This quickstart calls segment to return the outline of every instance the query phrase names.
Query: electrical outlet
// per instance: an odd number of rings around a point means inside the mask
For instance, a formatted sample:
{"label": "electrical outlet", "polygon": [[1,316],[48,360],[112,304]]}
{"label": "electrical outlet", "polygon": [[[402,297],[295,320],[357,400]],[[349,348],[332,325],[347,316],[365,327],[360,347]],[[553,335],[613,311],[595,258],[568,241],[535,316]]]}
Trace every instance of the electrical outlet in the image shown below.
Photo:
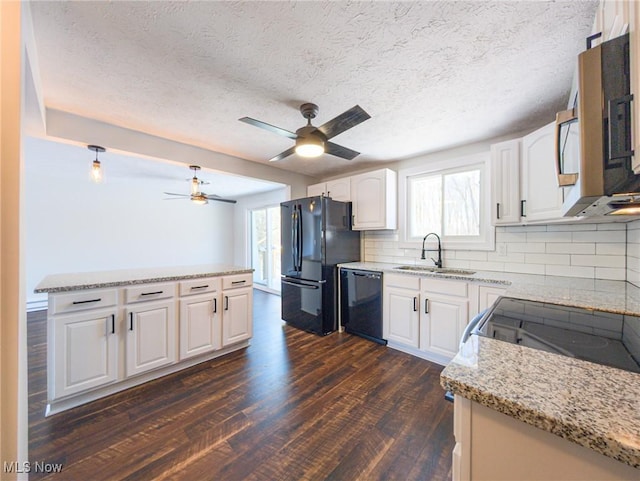
{"label": "electrical outlet", "polygon": [[507,255],[507,244],[505,243],[498,243],[497,246],[497,255],[500,257],[506,257]]}

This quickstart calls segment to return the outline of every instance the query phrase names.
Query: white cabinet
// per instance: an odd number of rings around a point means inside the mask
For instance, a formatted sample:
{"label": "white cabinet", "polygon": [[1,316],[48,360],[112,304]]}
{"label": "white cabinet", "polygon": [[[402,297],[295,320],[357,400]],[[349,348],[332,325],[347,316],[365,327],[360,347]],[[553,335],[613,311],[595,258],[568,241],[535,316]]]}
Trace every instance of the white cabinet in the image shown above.
{"label": "white cabinet", "polygon": [[563,196],[562,189],[558,187],[554,153],[555,143],[555,121],[541,128],[522,138],[522,210],[521,215],[526,218],[526,222],[550,220],[562,218],[562,210]]}
{"label": "white cabinet", "polygon": [[240,275],[223,277],[222,297],[223,301],[222,322],[222,347],[227,346],[248,339],[252,336],[252,278],[251,274],[244,274]]}
{"label": "white cabinet", "polygon": [[544,430],[530,425],[480,404],[456,395],[454,403],[454,429],[455,445],[452,458],[452,481],[493,480],[550,480],[617,481],[638,479],[638,470],[628,465],[584,447]]}
{"label": "white cabinet", "polygon": [[405,275],[384,274],[383,303],[383,338],[389,341],[398,343],[415,348],[419,348],[419,325],[420,321],[419,304],[419,278]]}
{"label": "white cabinet", "polygon": [[351,177],[351,195],[353,219],[353,230],[397,229],[397,173],[389,169],[381,169],[357,175]]}
{"label": "white cabinet", "polygon": [[176,341],[175,304],[173,300],[144,302],[130,306],[126,310],[127,327],[126,346],[126,377],[131,376],[174,363],[176,359]]}
{"label": "white cabinet", "polygon": [[441,356],[448,361],[456,355],[462,334],[469,320],[468,282],[450,281],[428,278],[422,278],[421,283],[421,324],[420,349],[437,356]]}
{"label": "white cabinet", "polygon": [[49,344],[49,374],[48,378],[50,399],[56,399],[109,384],[117,379],[117,342],[116,311],[114,307],[109,309],[93,309],[66,315],[54,316],[50,321],[50,336],[53,336],[53,344]]}
{"label": "white cabinet", "polygon": [[477,312],[481,312],[486,309],[492,306],[495,301],[506,292],[506,288],[502,287],[486,286],[479,286],[479,293],[478,308]]}
{"label": "white cabinet", "polygon": [[491,145],[491,164],[492,186],[491,194],[492,202],[492,220],[494,225],[511,224],[516,224],[520,222],[520,154],[521,144],[520,139],[516,139]]}
{"label": "white cabinet", "polygon": [[470,289],[468,282],[395,274],[385,274],[383,278],[383,338],[387,340],[390,346],[444,365],[453,358],[457,352],[461,336],[469,320],[471,291],[477,304],[477,290]]}
{"label": "white cabinet", "polygon": [[350,178],[346,177],[308,186],[307,189],[307,196],[326,196],[331,198],[334,200],[347,202],[351,200],[351,189]]}
{"label": "white cabinet", "polygon": [[216,278],[206,278],[184,281],[180,282],[179,321],[179,356],[180,360],[189,358],[222,348],[222,331],[220,309],[220,280]]}

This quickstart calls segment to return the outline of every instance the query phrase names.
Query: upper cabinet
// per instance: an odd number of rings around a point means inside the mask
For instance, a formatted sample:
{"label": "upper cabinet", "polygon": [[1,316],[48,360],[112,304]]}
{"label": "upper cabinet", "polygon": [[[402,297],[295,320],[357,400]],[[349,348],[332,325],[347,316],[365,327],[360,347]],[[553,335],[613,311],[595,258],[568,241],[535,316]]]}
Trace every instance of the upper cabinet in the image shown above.
{"label": "upper cabinet", "polygon": [[312,185],[307,187],[307,196],[325,195],[335,200],[352,202],[353,230],[366,230],[397,229],[397,173],[389,169],[381,169],[374,171]]}
{"label": "upper cabinet", "polygon": [[492,186],[491,192],[493,213],[492,217],[494,225],[511,224],[516,224],[520,222],[520,149],[521,143],[519,139],[491,145],[491,154]]}
{"label": "upper cabinet", "polygon": [[558,185],[555,164],[554,148],[555,140],[555,121],[541,128],[522,138],[521,189],[521,215],[528,222],[552,220],[562,218],[562,205],[563,199],[562,190]]}
{"label": "upper cabinet", "polygon": [[[492,220],[495,225],[508,225],[545,222],[565,219],[562,215],[563,189],[558,186],[556,169],[555,136],[555,121],[522,138],[491,145],[492,205]],[[562,147],[565,166],[577,163],[579,155],[579,141],[577,129],[572,129]]]}
{"label": "upper cabinet", "polygon": [[353,221],[353,230],[397,229],[397,173],[389,169],[382,169],[375,171],[357,175],[351,177],[351,193]]}
{"label": "upper cabinet", "polygon": [[330,197],[334,200],[341,201],[351,201],[351,187],[350,178],[348,177],[311,185],[307,186],[307,196],[311,197],[320,195]]}

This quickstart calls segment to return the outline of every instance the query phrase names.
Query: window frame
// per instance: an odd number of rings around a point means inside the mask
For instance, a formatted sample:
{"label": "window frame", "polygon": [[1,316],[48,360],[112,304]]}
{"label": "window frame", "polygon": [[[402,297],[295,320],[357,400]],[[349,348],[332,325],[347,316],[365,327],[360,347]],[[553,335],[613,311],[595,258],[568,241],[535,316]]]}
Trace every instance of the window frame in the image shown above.
{"label": "window frame", "polygon": [[[408,207],[409,181],[412,177],[437,174],[442,175],[474,169],[476,166],[480,171],[480,194],[479,203],[480,217],[479,221],[480,235],[471,237],[463,236],[442,236],[441,240],[444,249],[451,250],[475,250],[490,251],[495,250],[495,228],[492,224],[490,207],[491,193],[491,181],[490,156],[488,152],[451,158],[447,160],[425,163],[421,165],[403,169],[398,172],[398,193],[400,248],[421,249],[422,245],[422,238],[409,238],[409,211]],[[432,248],[435,242],[430,237],[428,245]]]}

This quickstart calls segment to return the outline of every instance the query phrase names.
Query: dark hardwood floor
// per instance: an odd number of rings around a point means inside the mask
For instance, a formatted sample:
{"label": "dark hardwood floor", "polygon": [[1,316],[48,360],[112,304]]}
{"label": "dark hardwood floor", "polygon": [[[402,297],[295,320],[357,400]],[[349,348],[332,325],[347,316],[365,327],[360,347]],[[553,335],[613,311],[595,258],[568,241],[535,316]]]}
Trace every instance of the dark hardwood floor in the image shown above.
{"label": "dark hardwood floor", "polygon": [[445,480],[451,478],[451,453],[454,445],[452,405],[444,400],[438,378],[442,367],[351,335],[335,333],[322,338],[290,327],[281,322],[278,297],[254,290],[254,337],[249,348],[48,418],[43,417],[46,398],[46,311],[28,314],[29,367],[29,461],[63,464],[60,474],[30,473],[30,479],[83,480],[148,480],[155,479],[204,480]]}

